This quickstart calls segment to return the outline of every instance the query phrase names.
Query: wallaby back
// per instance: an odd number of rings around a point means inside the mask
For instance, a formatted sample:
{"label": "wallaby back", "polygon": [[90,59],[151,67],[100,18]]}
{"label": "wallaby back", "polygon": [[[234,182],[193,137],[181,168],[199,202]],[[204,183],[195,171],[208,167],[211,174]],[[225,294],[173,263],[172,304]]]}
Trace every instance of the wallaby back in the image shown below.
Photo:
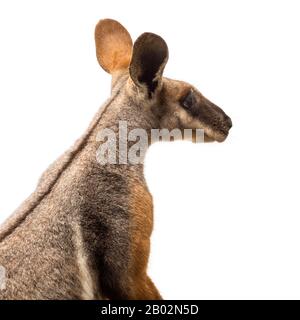
{"label": "wallaby back", "polygon": [[114,99],[117,94],[116,92],[103,106],[97,113],[89,126],[84,134],[77,140],[73,146],[56,160],[43,174],[40,179],[36,189],[13,213],[4,223],[0,225],[0,242],[6,237],[14,231],[22,222],[30,212],[32,212],[50,191],[66,168],[68,167],[76,155],[85,145],[91,133],[95,127],[98,123],[101,116],[104,111],[110,104]]}

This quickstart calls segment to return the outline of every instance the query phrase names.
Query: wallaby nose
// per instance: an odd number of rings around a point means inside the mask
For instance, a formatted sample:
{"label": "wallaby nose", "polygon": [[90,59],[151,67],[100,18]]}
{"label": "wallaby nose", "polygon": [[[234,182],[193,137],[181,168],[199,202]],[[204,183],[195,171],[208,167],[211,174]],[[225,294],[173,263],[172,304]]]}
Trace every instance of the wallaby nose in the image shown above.
{"label": "wallaby nose", "polygon": [[230,117],[226,115],[225,116],[225,122],[229,130],[232,126],[232,121]]}

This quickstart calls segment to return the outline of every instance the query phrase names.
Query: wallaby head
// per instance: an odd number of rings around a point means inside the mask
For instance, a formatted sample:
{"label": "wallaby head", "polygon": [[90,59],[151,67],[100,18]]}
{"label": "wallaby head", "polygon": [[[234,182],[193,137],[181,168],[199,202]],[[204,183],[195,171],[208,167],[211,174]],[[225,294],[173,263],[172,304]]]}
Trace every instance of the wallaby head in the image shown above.
{"label": "wallaby head", "polygon": [[231,119],[227,116],[223,110],[211,102],[206,98],[195,88],[191,85],[182,81],[172,80],[163,76],[164,68],[168,60],[168,48],[166,42],[158,35],[151,33],[144,33],[133,43],[129,33],[121,24],[114,20],[108,19],[100,20],[96,27],[95,34],[97,58],[102,68],[112,75],[112,86],[113,88],[121,77],[127,77],[126,83],[127,93],[130,96],[143,108],[143,112],[151,112],[155,117],[160,128],[165,128],[170,130],[177,129],[202,129],[204,132],[204,138],[206,142],[211,141],[216,141],[221,142],[225,140],[232,125]]}

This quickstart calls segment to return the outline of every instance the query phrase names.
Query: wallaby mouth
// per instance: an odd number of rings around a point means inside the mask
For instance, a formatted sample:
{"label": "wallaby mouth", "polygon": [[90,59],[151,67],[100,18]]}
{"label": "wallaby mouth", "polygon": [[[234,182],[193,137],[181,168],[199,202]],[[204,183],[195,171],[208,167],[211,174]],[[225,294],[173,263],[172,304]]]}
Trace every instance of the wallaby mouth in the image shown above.
{"label": "wallaby mouth", "polygon": [[232,126],[232,121],[230,117],[228,117],[224,112],[224,119],[222,122],[218,122],[218,124],[214,123],[212,125],[208,125],[204,126],[204,141],[207,142],[212,142],[214,141],[221,142],[225,141],[229,134],[229,132]]}

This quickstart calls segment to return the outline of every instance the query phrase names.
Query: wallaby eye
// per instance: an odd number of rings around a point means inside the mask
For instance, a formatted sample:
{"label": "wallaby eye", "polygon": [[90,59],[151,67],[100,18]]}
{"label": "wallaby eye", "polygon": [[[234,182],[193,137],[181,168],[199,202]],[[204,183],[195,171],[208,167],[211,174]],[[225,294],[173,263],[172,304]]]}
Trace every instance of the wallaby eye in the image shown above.
{"label": "wallaby eye", "polygon": [[191,109],[196,102],[196,99],[192,90],[188,90],[190,91],[182,98],[181,97],[180,103],[183,107],[187,109]]}

